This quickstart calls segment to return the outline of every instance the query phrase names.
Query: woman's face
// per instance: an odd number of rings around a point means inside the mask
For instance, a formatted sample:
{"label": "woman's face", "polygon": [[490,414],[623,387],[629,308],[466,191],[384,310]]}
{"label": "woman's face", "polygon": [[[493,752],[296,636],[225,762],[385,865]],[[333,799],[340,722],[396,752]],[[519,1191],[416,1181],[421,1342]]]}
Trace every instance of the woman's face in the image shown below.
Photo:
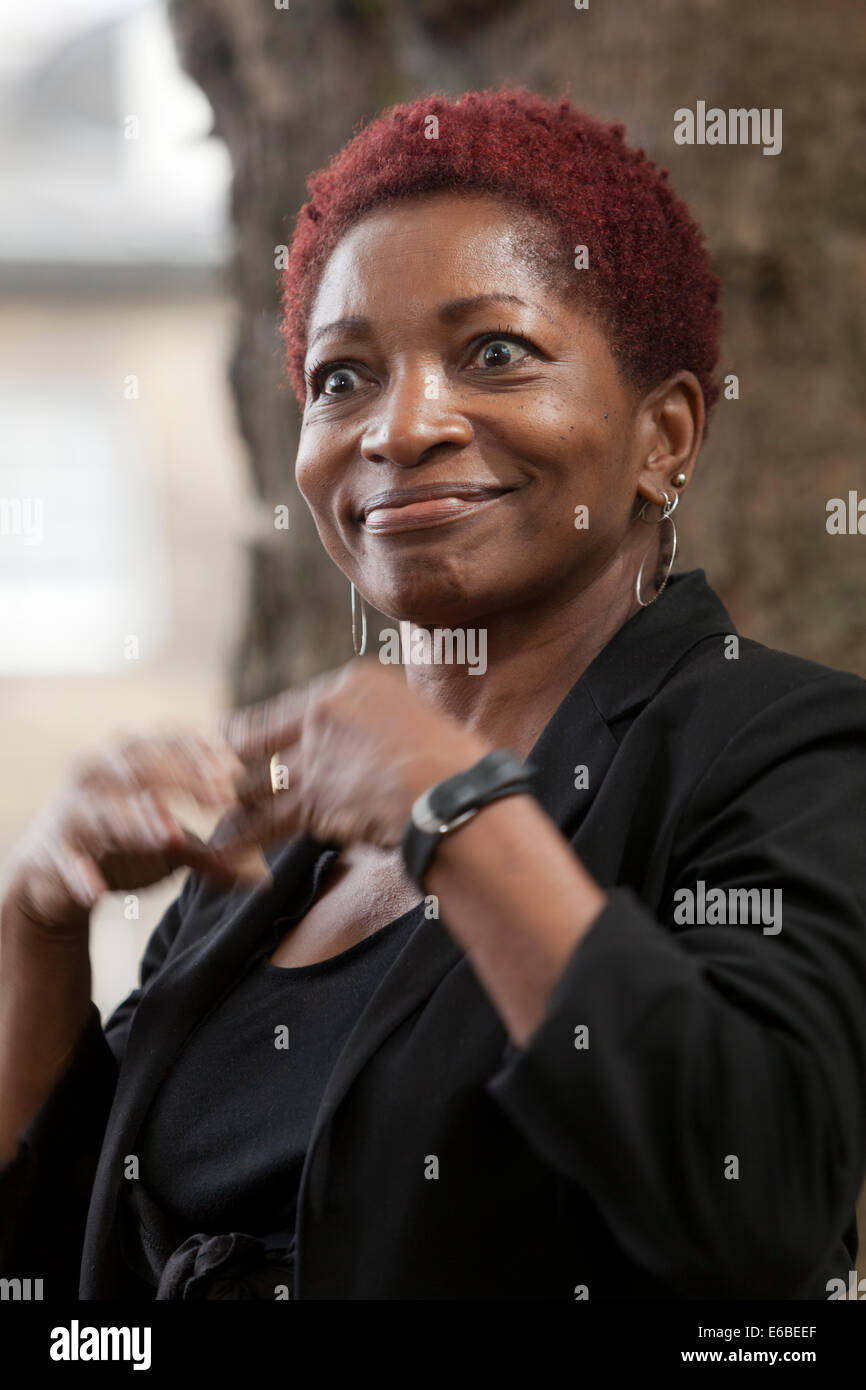
{"label": "woman's face", "polygon": [[[460,625],[527,603],[559,603],[588,586],[628,546],[633,505],[646,465],[646,435],[635,425],[639,395],[622,378],[601,329],[533,267],[532,221],[491,196],[438,194],[375,210],[348,231],[329,257],[311,312],[306,363],[308,390],[297,459],[297,480],[329,555],[368,600],[388,616],[430,624]],[[587,508],[588,525],[575,526],[577,507]]]}

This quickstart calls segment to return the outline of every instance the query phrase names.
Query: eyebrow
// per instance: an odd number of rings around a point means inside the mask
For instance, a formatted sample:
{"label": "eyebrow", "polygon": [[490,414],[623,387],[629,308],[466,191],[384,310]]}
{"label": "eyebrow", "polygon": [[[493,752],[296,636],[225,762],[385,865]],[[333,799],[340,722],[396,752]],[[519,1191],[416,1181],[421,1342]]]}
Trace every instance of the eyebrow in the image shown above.
{"label": "eyebrow", "polygon": [[369,332],[371,325],[369,320],[363,317],[354,316],[336,320],[317,329],[310,337],[308,341],[308,348],[312,347],[319,338],[330,333],[353,333],[362,334]]}
{"label": "eyebrow", "polygon": [[444,322],[450,322],[463,316],[475,309],[498,303],[507,303],[534,310],[550,321],[554,321],[551,315],[539,305],[530,303],[510,294],[498,293],[459,298],[440,306],[438,316]]}
{"label": "eyebrow", "polygon": [[[533,309],[549,321],[554,322],[552,316],[539,305],[530,303],[510,294],[492,293],[458,298],[439,306],[438,317],[443,323],[450,323],[461,318],[476,309],[499,303],[516,305],[523,308]],[[370,333],[372,326],[370,320],[360,316],[352,316],[333,321],[315,330],[308,340],[308,349],[312,348],[319,338],[332,333],[342,333],[364,335]]]}

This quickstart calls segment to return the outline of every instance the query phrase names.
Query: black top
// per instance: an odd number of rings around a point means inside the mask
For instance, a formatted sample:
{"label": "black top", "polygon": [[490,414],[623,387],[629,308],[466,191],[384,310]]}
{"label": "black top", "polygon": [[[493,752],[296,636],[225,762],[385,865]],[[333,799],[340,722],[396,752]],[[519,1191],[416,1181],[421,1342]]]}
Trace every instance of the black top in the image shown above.
{"label": "black top", "polygon": [[137,1143],[140,1182],[182,1234],[237,1230],[260,1236],[293,1227],[299,1177],[320,1098],[339,1052],[380,979],[401,948],[418,906],[338,955],[300,968],[277,967],[267,958],[290,924],[304,915],[317,892],[322,875],[338,857],[336,849],[325,850],[315,865],[309,890],[294,913],[279,918],[242,977],[197,1026],[157,1092]]}
{"label": "black top", "polygon": [[[866,1162],[866,682],[743,639],[732,653],[733,622],[700,570],[673,576],[658,600],[629,619],[572,686],[527,756],[538,769],[537,798],[567,844],[604,890],[607,903],[567,959],[537,1027],[519,1048],[511,1044],[499,1010],[449,926],[444,891],[439,918],[418,918],[347,1039],[321,1096],[301,1173],[291,1296],[302,1300],[451,1299],[559,1300],[827,1299],[832,1278],[846,1283],[856,1258],[855,1204]],[[121,1240],[125,1156],[135,1153],[150,1107],[196,1029],[243,973],[279,914],[294,907],[324,846],[301,835],[268,851],[274,883],[222,892],[191,875],[147,942],[139,987],[102,1023],[94,1006],[68,1069],[21,1137],[19,1152],[0,1174],[0,1276],[44,1275],[46,1300],[78,1288],[83,1299],[138,1300],[154,1294],[130,1281]],[[703,911],[704,891],[781,893],[781,922],[725,921]],[[231,1243],[218,1236],[202,1263],[217,1266]],[[246,1261],[255,1236],[240,1232],[234,1254]],[[684,890],[701,910],[682,914]],[[538,881],[540,907],[551,885]]]}

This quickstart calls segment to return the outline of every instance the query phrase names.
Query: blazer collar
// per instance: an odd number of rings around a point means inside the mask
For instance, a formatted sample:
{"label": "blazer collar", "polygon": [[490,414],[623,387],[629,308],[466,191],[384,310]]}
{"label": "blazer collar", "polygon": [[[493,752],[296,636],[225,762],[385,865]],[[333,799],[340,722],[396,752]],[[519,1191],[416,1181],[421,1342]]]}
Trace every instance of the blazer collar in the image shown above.
{"label": "blazer collar", "polygon": [[713,635],[737,635],[730,616],[716,593],[708,584],[702,569],[672,575],[661,596],[647,607],[639,610],[622,626],[587,669],[578,683],[586,686],[604,718],[611,720],[619,718],[634,707],[647,702],[693,646]]}
{"label": "blazer collar", "polygon": [[[537,767],[536,795],[561,830],[573,832],[576,817],[583,818],[593,800],[618,744],[609,726],[640,711],[694,646],[713,636],[736,634],[736,630],[723,604],[707,582],[702,569],[672,575],[661,596],[647,607],[637,611],[614,635],[564,697],[526,759]],[[571,770],[580,764],[592,769],[589,788],[575,788]]]}
{"label": "blazer collar", "polygon": [[[286,903],[294,896],[329,845],[306,835],[266,851],[273,873],[273,884],[228,895],[224,917],[204,942],[198,939],[174,955],[140,999],[127,1040],[110,1125],[100,1161],[85,1241],[82,1290],[96,1275],[101,1228],[114,1209],[122,1176],[121,1154],[128,1153],[158,1086],[199,1021],[230,989]],[[672,669],[695,644],[714,634],[735,632],[729,616],[699,570],[673,576],[659,600],[634,615],[613,637],[565,696],[527,758],[537,768],[536,795],[561,830],[571,838],[588,809],[618,746],[608,724],[650,699]],[[441,921],[425,919],[419,902],[418,923],[370,999],[344,1045],[322,1097],[302,1175],[298,1209],[302,1226],[306,1209],[313,1215],[324,1199],[325,1162],[334,1113],[359,1072],[385,1040],[433,992],[444,976],[464,955]],[[570,768],[580,762],[593,767],[589,788],[576,789]]]}

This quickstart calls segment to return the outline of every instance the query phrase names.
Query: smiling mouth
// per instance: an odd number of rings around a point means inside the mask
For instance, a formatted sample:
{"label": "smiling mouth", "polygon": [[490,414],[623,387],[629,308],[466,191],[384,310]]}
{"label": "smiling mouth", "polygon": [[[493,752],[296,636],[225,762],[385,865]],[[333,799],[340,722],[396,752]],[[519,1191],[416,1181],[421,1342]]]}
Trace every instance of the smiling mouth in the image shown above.
{"label": "smiling mouth", "polygon": [[511,488],[455,487],[451,493],[445,487],[436,490],[435,495],[403,494],[385,495],[366,504],[360,521],[368,531],[374,534],[388,534],[437,526],[453,522],[491,505],[515,489]]}

